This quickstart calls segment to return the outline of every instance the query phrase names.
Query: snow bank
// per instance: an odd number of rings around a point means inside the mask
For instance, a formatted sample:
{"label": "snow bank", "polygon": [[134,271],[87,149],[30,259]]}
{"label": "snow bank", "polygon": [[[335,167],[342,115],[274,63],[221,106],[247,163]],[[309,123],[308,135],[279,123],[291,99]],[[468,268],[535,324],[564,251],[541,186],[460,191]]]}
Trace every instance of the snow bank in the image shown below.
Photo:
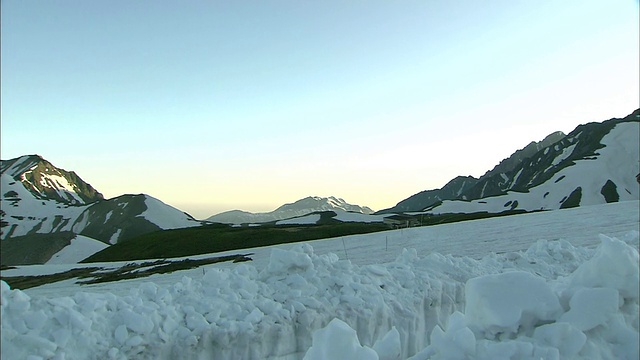
{"label": "snow bank", "polygon": [[570,275],[549,281],[530,273],[517,271],[485,276],[472,279],[466,283],[466,301],[465,314],[457,313],[445,331],[439,326],[432,331],[430,345],[411,359],[440,359],[463,358],[488,359],[563,359],[567,358],[594,359],[636,359],[640,356],[638,338],[638,251],[621,241],[600,235],[602,242],[591,259],[583,263]]}
{"label": "snow bank", "polygon": [[[638,250],[619,240],[604,237],[598,249],[575,247],[564,241],[540,241],[526,251],[490,255],[480,260],[434,254],[420,258],[415,250],[404,250],[395,261],[385,264],[357,266],[332,254],[319,255],[307,244],[296,245],[292,250],[273,250],[269,264],[261,272],[245,262],[230,270],[211,267],[199,278],[184,277],[181,281],[165,286],[149,282],[131,288],[129,295],[81,292],[61,297],[31,297],[22,291],[10,289],[5,282],[1,282],[2,358],[13,359],[184,359],[208,358],[225,359],[255,358],[288,359],[352,358],[357,359],[561,359],[638,359]],[[629,234],[631,243],[638,244],[638,231]]]}

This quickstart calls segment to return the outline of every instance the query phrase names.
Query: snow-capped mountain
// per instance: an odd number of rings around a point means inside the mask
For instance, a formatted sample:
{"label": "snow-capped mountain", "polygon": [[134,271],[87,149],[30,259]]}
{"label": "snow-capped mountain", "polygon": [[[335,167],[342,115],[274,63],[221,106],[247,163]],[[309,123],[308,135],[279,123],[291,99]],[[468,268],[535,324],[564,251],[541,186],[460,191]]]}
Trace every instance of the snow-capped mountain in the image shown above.
{"label": "snow-capped mountain", "polygon": [[344,199],[333,197],[320,197],[314,196],[304,198],[294,202],[282,205],[273,211],[264,213],[252,213],[239,210],[234,210],[225,212],[209,217],[207,221],[230,224],[257,223],[263,223],[303,216],[314,212],[338,210],[348,212],[366,214],[372,214],[373,210],[365,206],[354,205],[347,203]]}
{"label": "snow-capped mountain", "polygon": [[3,260],[5,251],[14,248],[18,251],[26,251],[25,256],[19,257],[27,262],[28,252],[37,249],[41,253],[52,255],[69,245],[74,238],[79,235],[110,244],[152,231],[201,225],[201,223],[185,213],[145,194],[133,195],[124,195],[107,200],[89,184],[83,181],[77,174],[56,167],[38,155],[31,155],[0,162],[2,194],[0,201],[0,236],[2,240]]}
{"label": "snow-capped mountain", "polygon": [[168,229],[198,226],[202,224],[189,215],[146,194],[131,195],[127,194],[111,199],[94,203],[81,213],[71,227],[71,231],[112,244],[116,242],[154,231]]}
{"label": "snow-capped mountain", "polygon": [[503,160],[491,170],[484,174],[481,178],[487,178],[493,175],[511,171],[518,166],[525,160],[536,154],[537,152],[558,142],[566,136],[563,132],[557,131],[547,136],[541,141],[537,142],[533,141],[522,149],[518,150],[508,158]]}
{"label": "snow-capped mountain", "polygon": [[575,130],[559,139],[560,133],[553,133],[540,143],[533,143],[513,155],[478,179],[470,177],[455,179],[441,189],[426,191],[416,194],[384,212],[405,211],[427,211],[433,213],[459,212],[463,213],[484,211],[493,212],[516,209],[531,210],[545,210],[629,200],[638,200],[640,196],[636,176],[639,172],[640,109],[621,119],[612,119],[597,123],[591,123],[578,126]]}
{"label": "snow-capped mountain", "polygon": [[401,201],[395,206],[391,208],[378,211],[378,213],[389,213],[415,211],[421,210],[445,200],[454,199],[465,198],[468,191],[479,183],[496,175],[501,179],[503,178],[500,174],[509,172],[520,165],[523,161],[534,155],[538,151],[556,143],[566,136],[564,133],[558,131],[551,134],[541,141],[537,142],[533,141],[522,149],[518,150],[508,158],[503,160],[491,170],[487,171],[483,176],[478,179],[471,176],[459,176],[453,179],[440,189],[426,190],[413,195],[406,199]]}
{"label": "snow-capped mountain", "polygon": [[17,158],[0,162],[1,172],[3,176],[11,177],[13,181],[17,181],[37,199],[46,200],[54,200],[60,203],[70,205],[84,205],[95,201],[104,199],[103,195],[96,190],[89,184],[85,182],[74,172],[69,172],[54,166],[49,162],[38,155],[28,155]]}

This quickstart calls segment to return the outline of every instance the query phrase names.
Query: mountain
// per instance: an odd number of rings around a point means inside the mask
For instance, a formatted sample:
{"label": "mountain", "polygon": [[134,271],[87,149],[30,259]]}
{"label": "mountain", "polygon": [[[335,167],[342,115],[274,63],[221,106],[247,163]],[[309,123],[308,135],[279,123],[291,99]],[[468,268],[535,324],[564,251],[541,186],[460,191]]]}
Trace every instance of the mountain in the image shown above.
{"label": "mountain", "polygon": [[421,192],[400,202],[394,207],[382,211],[386,212],[411,211],[426,211],[434,213],[458,212],[463,213],[484,211],[497,212],[516,209],[527,210],[544,210],[628,200],[637,200],[640,196],[637,182],[635,178],[639,171],[640,108],[626,117],[581,125],[567,135],[555,132],[539,143],[532,143],[520,150],[478,179],[470,178],[456,178],[443,188]]}
{"label": "mountain", "polygon": [[69,205],[81,205],[104,199],[103,195],[96,190],[89,184],[85,182],[74,172],[69,172],[54,166],[49,162],[38,155],[29,155],[5,161],[2,161],[0,166],[2,174],[12,178],[15,181],[21,182],[25,189],[31,193],[36,199],[47,200],[54,200],[59,203]]}
{"label": "mountain", "polygon": [[[111,199],[104,199],[103,195],[73,172],[58,168],[38,155],[29,155],[13,159],[0,161],[1,185],[2,192],[0,200],[0,238],[2,242],[3,264],[32,263],[41,263],[71,244],[78,235],[108,244],[112,244],[152,231],[202,225],[189,215],[150,196],[144,194],[119,196]],[[28,252],[39,252],[36,257]]]}
{"label": "mountain", "polygon": [[318,197],[314,196],[304,198],[294,202],[282,205],[273,211],[264,213],[252,213],[239,210],[233,210],[214,215],[206,219],[206,221],[229,224],[263,223],[303,216],[311,213],[325,211],[339,210],[347,212],[366,214],[372,214],[373,210],[365,206],[353,205],[340,198],[332,197]]}
{"label": "mountain", "polygon": [[401,201],[394,207],[378,211],[377,214],[404,212],[419,211],[445,200],[460,199],[466,199],[468,191],[479,183],[487,179],[499,174],[511,171],[523,161],[533,155],[537,152],[561,140],[566,135],[560,131],[550,134],[541,141],[537,142],[533,141],[522,149],[518,150],[508,158],[503,160],[491,170],[487,171],[480,179],[470,176],[459,176],[451,180],[443,188],[422,191],[406,199]]}
{"label": "mountain", "polygon": [[523,148],[517,151],[508,158],[503,160],[491,170],[484,174],[481,179],[490,177],[497,174],[511,171],[518,166],[525,160],[529,158],[539,151],[552,145],[562,140],[566,136],[562,131],[557,131],[547,136],[541,141],[537,142],[533,141]]}
{"label": "mountain", "polygon": [[150,232],[161,230],[197,226],[202,224],[189,215],[164,203],[157,199],[145,194],[136,195],[123,195],[107,200],[94,203],[81,213],[72,225],[71,230],[75,233],[87,236],[111,244]]}
{"label": "mountain", "polygon": [[447,199],[455,199],[459,197],[467,190],[476,184],[479,180],[471,176],[458,176],[449,182],[441,189],[426,190],[413,195],[406,199],[401,201],[395,206],[391,208],[378,211],[377,214],[404,212],[418,211]]}

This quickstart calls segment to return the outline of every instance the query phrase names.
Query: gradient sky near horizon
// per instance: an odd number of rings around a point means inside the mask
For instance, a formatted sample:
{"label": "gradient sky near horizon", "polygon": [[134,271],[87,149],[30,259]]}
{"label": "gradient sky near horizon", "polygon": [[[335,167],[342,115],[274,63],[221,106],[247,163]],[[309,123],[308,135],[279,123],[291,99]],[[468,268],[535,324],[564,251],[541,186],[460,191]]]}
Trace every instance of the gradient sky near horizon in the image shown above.
{"label": "gradient sky near horizon", "polygon": [[58,0],[1,0],[1,159],[37,153],[59,167],[74,171],[108,198],[127,193],[146,193],[201,219],[232,208],[261,213],[307,196],[334,196],[377,210],[388,207],[420,191],[441,187],[456,175],[480,176],[515,151],[558,130],[568,133],[581,123],[624,117],[640,106],[638,0],[489,1],[277,0],[270,1]]}

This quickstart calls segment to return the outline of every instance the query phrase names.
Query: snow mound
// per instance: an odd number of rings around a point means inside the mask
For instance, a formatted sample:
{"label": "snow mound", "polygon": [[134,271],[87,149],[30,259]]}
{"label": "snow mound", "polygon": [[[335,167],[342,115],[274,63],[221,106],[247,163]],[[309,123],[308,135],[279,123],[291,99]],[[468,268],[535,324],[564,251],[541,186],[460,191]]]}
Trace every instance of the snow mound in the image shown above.
{"label": "snow mound", "polygon": [[639,255],[637,250],[630,247],[625,243],[619,240],[600,235],[601,241],[598,251],[594,257],[582,265],[572,274],[571,283],[572,287],[601,287],[612,288],[620,292],[620,294],[626,298],[631,298],[638,299],[638,294],[640,290],[640,280],[638,272]]}
{"label": "snow mound", "polygon": [[[638,259],[638,250],[617,239],[602,236],[598,249],[573,246],[561,241],[538,242],[527,251],[490,255],[480,260],[435,254],[421,258],[415,250],[404,250],[394,262],[359,266],[332,254],[317,255],[309,244],[296,245],[290,250],[273,250],[268,266],[261,270],[245,262],[232,269],[220,269],[210,265],[200,277],[184,277],[178,282],[160,285],[150,282],[131,287],[128,294],[78,292],[71,296],[30,296],[1,282],[2,359],[186,359],[215,358],[324,359],[328,358],[379,359],[637,359],[639,354]],[[632,232],[628,241],[636,246],[639,232]]]}

